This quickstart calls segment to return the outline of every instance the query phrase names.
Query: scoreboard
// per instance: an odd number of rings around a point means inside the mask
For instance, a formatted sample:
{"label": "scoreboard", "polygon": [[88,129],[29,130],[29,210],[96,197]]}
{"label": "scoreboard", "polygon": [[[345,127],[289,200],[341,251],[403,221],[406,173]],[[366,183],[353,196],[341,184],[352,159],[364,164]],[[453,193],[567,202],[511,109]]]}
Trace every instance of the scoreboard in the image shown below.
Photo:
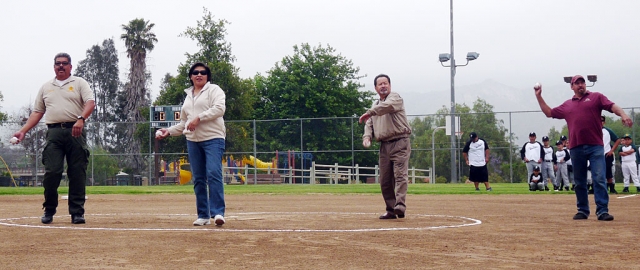
{"label": "scoreboard", "polygon": [[176,124],[181,120],[180,116],[181,110],[181,105],[170,105],[168,106],[152,106],[150,112],[150,120],[152,128],[166,128],[172,126]]}

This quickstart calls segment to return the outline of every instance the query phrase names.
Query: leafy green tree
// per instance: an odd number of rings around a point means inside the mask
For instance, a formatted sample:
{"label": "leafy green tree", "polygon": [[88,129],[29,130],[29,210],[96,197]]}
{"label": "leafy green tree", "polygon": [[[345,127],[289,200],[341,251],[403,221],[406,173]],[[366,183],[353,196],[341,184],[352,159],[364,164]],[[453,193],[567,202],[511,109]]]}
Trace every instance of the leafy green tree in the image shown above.
{"label": "leafy green tree", "polygon": [[[5,121],[8,119],[8,118],[7,114],[0,111],[0,122]],[[1,91],[0,94],[0,102],[3,102],[4,100],[4,98]],[[0,109],[2,109],[2,106],[0,106]]]}
{"label": "leafy green tree", "polygon": [[561,136],[564,135],[566,136],[566,132],[565,134],[562,134],[562,130],[558,131],[555,127],[552,126],[547,134],[550,140],[550,144],[553,145],[559,140],[560,140]]}
{"label": "leafy green tree", "polygon": [[88,124],[90,141],[99,148],[112,147],[118,144],[124,134],[118,134],[111,124],[105,123],[119,120],[116,113],[118,110],[117,104],[113,101],[117,99],[118,91],[120,86],[118,62],[118,53],[115,47],[113,39],[107,39],[102,42],[102,45],[95,45],[86,51],[86,58],[80,61],[74,75],[84,78],[90,85],[94,92],[96,107],[91,117],[93,121]]}
{"label": "leafy green tree", "polygon": [[91,151],[91,155],[87,169],[87,173],[88,177],[93,176],[93,185],[105,185],[107,179],[113,178],[119,171],[118,160],[113,156],[109,154],[109,152],[104,149],[95,147],[89,150]]}
{"label": "leafy green tree", "polygon": [[[304,43],[299,46],[295,44],[293,55],[286,56],[269,71],[266,77],[259,75],[255,76],[256,88],[260,97],[253,117],[257,119],[293,119],[327,117],[351,117],[362,114],[373,102],[373,93],[358,91],[363,86],[357,81],[364,76],[359,75],[359,68],[354,66],[351,60],[339,54],[330,45],[313,47]],[[302,126],[304,151],[351,149],[352,140],[358,146],[363,132],[362,125],[353,125],[353,119],[326,120],[279,121],[260,126],[258,142],[262,151],[289,150],[300,150],[300,123]],[[316,153],[315,160],[320,163],[331,164],[336,162],[349,165],[352,161],[350,152],[336,159],[336,154]],[[280,145],[267,145],[276,140]],[[329,130],[333,136],[325,136]]]}
{"label": "leafy green tree", "polygon": [[[207,64],[211,70],[213,82],[222,88],[226,96],[226,111],[224,116],[227,128],[226,151],[251,152],[253,143],[252,128],[249,122],[233,121],[252,119],[254,103],[257,99],[253,79],[242,79],[239,75],[239,69],[232,64],[236,60],[231,51],[231,45],[225,39],[227,33],[226,26],[229,22],[225,20],[216,20],[212,14],[205,8],[202,20],[197,20],[197,27],[188,27],[180,36],[196,41],[200,50],[195,53],[186,53],[187,58],[185,62],[178,67],[178,74],[174,76],[166,74],[162,83],[159,97],[155,100],[154,105],[173,105],[182,104],[187,94],[183,91],[191,86],[189,79],[188,70],[193,63],[200,62]],[[177,153],[186,151],[185,138],[179,137],[164,140],[160,143],[162,152],[172,152]]]}
{"label": "leafy green tree", "polygon": [[[435,136],[439,138],[438,140],[432,141],[434,128],[438,126],[439,119],[443,117],[435,115],[431,115],[423,118],[417,117],[412,119],[410,122],[412,129],[411,142],[412,152],[410,160],[410,167],[421,168],[432,168],[433,152],[438,153],[435,158],[442,158],[444,153],[441,149],[446,147],[445,139],[439,137],[444,137],[444,129],[436,132]],[[442,175],[444,171],[444,167],[440,166],[436,166],[436,175]]]}
{"label": "leafy green tree", "polygon": [[130,60],[130,67],[128,76],[128,80],[124,88],[124,94],[126,102],[123,111],[127,116],[127,122],[132,123],[127,126],[126,138],[129,139],[125,144],[132,159],[131,165],[136,173],[143,168],[143,161],[140,156],[140,144],[139,139],[135,137],[137,127],[134,123],[146,121],[146,117],[142,116],[140,109],[149,105],[148,81],[149,77],[146,66],[146,55],[153,50],[158,40],[152,30],[155,24],[140,18],[131,21],[126,25],[121,25],[125,33],[121,35],[121,39],[125,41],[125,45],[127,49],[127,56]]}
{"label": "leafy green tree", "polygon": [[[510,177],[509,163],[510,155],[514,155],[514,151],[510,151],[509,132],[504,126],[503,121],[496,118],[492,105],[488,104],[485,100],[478,98],[471,108],[465,104],[456,104],[456,111],[460,116],[461,130],[465,131],[465,135],[475,132],[490,145],[490,160],[488,165],[490,177],[494,181],[503,181],[507,182]],[[431,149],[431,141],[434,128],[445,126],[445,119],[449,112],[449,108],[441,107],[434,116],[428,116],[422,119],[413,119],[412,124],[413,133],[412,144],[414,149]],[[435,162],[435,172],[437,177],[444,176],[450,183],[450,164],[451,160],[449,138],[444,132],[436,132],[434,140],[436,157]],[[410,166],[420,168],[431,168],[432,151],[414,152],[410,161]],[[459,159],[457,163],[461,170],[460,179],[468,178],[468,167],[462,158],[462,149],[469,138],[464,135],[457,145]],[[504,164],[508,165],[505,169]]]}

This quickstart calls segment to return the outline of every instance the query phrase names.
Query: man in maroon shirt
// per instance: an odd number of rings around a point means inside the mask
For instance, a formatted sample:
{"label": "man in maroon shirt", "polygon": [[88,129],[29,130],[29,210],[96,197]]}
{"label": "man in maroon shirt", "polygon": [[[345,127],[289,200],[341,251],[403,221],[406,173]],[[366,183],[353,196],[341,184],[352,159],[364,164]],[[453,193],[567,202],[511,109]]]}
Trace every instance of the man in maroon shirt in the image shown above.
{"label": "man in maroon shirt", "polygon": [[571,81],[571,88],[574,92],[574,96],[559,106],[552,109],[546,103],[542,97],[542,90],[540,86],[534,87],[536,97],[543,113],[548,117],[566,120],[568,126],[570,142],[569,148],[573,167],[578,213],[574,215],[573,220],[587,219],[590,213],[588,200],[587,179],[587,161],[590,161],[594,190],[594,197],[596,204],[596,213],[598,220],[610,221],[615,218],[608,213],[608,207],[609,197],[607,192],[605,174],[605,160],[603,142],[602,124],[600,118],[602,110],[606,110],[620,116],[624,125],[631,127],[633,122],[619,106],[610,101],[607,97],[600,93],[587,91],[584,78],[580,75],[575,75]]}

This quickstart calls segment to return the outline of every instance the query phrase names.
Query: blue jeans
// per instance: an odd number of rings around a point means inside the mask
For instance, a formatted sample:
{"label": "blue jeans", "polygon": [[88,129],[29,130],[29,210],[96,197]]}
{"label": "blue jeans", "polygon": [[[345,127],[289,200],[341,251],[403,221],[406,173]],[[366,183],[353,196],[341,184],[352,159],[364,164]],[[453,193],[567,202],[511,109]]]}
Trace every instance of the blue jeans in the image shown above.
{"label": "blue jeans", "polygon": [[601,145],[581,145],[571,149],[570,152],[573,168],[578,212],[582,212],[588,216],[590,213],[589,208],[587,182],[587,160],[590,164],[593,183],[594,197],[596,205],[596,215],[599,216],[604,213],[608,213],[608,207],[609,197],[607,191],[605,172],[605,161],[604,150]]}
{"label": "blue jeans", "polygon": [[187,141],[187,145],[190,165],[194,184],[194,190],[196,197],[196,203],[198,218],[208,219],[216,215],[220,215],[224,216],[225,211],[224,190],[222,172],[222,156],[225,149],[225,139],[213,139],[211,140],[199,142]]}

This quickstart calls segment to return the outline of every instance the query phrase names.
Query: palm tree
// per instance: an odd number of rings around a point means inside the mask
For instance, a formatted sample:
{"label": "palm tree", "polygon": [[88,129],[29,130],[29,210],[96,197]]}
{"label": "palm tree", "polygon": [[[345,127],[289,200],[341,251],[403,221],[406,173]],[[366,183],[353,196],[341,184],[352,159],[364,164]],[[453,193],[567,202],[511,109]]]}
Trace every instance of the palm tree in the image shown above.
{"label": "palm tree", "polygon": [[136,138],[135,133],[138,122],[144,121],[139,109],[144,106],[149,106],[149,97],[147,89],[149,75],[146,69],[146,59],[147,53],[153,50],[154,44],[158,41],[155,34],[151,30],[155,24],[151,23],[141,18],[137,18],[122,26],[125,33],[121,35],[121,39],[125,41],[125,45],[127,49],[127,56],[130,60],[130,68],[128,76],[128,81],[125,85],[124,92],[125,101],[124,112],[126,115],[126,119],[129,123],[126,134],[128,151],[132,156],[131,164],[134,172],[139,172],[142,167],[142,160],[140,156],[140,146],[139,139]]}

